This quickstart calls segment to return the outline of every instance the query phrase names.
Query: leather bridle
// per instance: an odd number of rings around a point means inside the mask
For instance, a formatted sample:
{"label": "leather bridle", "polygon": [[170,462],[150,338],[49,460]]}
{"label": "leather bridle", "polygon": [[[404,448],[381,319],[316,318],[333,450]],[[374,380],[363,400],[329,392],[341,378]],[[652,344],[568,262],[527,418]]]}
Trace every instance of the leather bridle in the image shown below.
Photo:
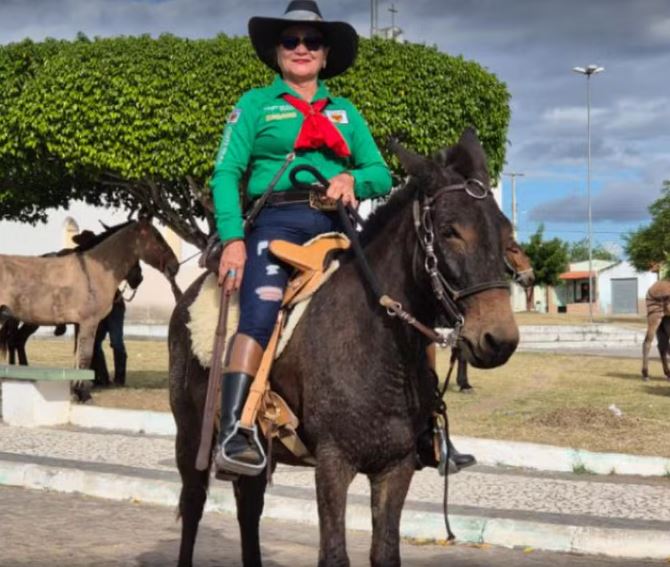
{"label": "leather bridle", "polygon": [[414,258],[418,258],[418,248],[422,248],[424,255],[423,267],[429,278],[433,294],[447,317],[448,326],[458,334],[465,321],[463,313],[456,302],[462,299],[490,289],[509,289],[509,283],[504,280],[495,280],[479,283],[463,289],[456,289],[450,285],[439,268],[439,262],[435,250],[435,234],[433,224],[433,205],[441,198],[451,193],[463,191],[472,198],[482,200],[492,196],[490,189],[483,183],[476,179],[468,179],[462,183],[449,185],[439,188],[432,195],[427,196],[421,192],[415,197],[412,206],[414,226],[417,237],[417,245],[414,252]]}

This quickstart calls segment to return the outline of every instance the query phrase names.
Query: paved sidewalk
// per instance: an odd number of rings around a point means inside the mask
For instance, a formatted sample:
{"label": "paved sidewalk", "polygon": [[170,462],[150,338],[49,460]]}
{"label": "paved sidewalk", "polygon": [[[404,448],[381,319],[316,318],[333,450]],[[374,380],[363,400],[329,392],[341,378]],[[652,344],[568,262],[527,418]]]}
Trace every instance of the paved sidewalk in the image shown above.
{"label": "paved sidewalk", "polygon": [[[162,567],[175,565],[178,552],[180,529],[172,509],[133,502],[116,502],[77,495],[4,487],[0,487],[0,514],[3,518],[0,567]],[[401,555],[404,567],[631,567],[631,560],[524,550],[511,550],[488,546],[454,545],[413,545],[401,542]],[[299,525],[289,521],[263,519],[261,526],[261,546],[265,567],[312,567],[317,564],[318,542],[319,535],[316,526]],[[207,513],[201,522],[195,552],[195,564],[199,567],[241,567],[238,529],[235,517],[228,514]],[[369,565],[370,533],[349,530],[347,534],[347,548],[353,567]],[[634,567],[660,567],[668,564],[663,561],[635,560]]]}
{"label": "paved sidewalk", "polygon": [[[669,558],[670,551],[670,479],[545,473],[489,467],[477,467],[450,478],[450,509],[454,530],[460,540],[501,545],[531,546],[542,549],[607,554],[617,556]],[[175,506],[180,484],[174,463],[174,439],[165,437],[135,435],[70,428],[29,429],[0,425],[0,485],[21,486],[82,493],[120,500],[130,499]],[[444,539],[444,529],[441,516],[443,480],[434,470],[423,470],[414,477],[403,516],[403,535],[424,539]],[[268,492],[266,516],[312,523],[316,521],[313,470],[280,466]],[[348,512],[348,526],[357,529],[370,529],[368,479],[359,475],[351,485]],[[208,504],[211,510],[232,512],[234,502],[228,484],[214,481]]]}

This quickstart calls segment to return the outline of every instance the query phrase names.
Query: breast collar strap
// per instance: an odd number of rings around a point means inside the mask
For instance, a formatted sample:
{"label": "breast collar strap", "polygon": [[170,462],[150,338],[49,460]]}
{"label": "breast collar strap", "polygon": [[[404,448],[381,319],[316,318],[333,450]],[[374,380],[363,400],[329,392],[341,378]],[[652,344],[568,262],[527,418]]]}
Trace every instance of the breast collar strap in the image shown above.
{"label": "breast collar strap", "polygon": [[[418,193],[413,202],[413,220],[418,243],[413,256],[418,257],[417,250],[420,246],[424,253],[424,268],[429,277],[433,293],[446,315],[449,326],[459,331],[464,323],[464,315],[457,303],[459,300],[486,290],[500,288],[509,289],[509,283],[503,280],[495,280],[476,284],[460,290],[454,289],[439,270],[439,263],[435,250],[435,235],[433,225],[432,205],[439,199],[451,192],[464,191],[472,198],[482,200],[492,195],[489,188],[477,179],[469,179],[462,183],[445,186],[439,189],[431,196],[426,196]],[[416,273],[416,259],[412,263]]]}

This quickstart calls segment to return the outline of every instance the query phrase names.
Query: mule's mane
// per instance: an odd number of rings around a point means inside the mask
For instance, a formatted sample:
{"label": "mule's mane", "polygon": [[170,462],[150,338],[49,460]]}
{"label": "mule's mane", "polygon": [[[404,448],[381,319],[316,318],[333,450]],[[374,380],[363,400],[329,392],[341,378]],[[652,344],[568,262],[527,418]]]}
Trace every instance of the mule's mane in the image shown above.
{"label": "mule's mane", "polygon": [[74,248],[74,252],[84,252],[93,248],[98,245],[117,232],[135,222],[137,221],[130,220],[113,226],[98,234],[96,234],[87,242]]}
{"label": "mule's mane", "polygon": [[361,244],[364,246],[370,242],[385,228],[387,224],[393,220],[397,220],[397,214],[408,205],[415,194],[417,182],[415,178],[412,177],[399,188],[393,191],[389,199],[369,216],[360,235]]}

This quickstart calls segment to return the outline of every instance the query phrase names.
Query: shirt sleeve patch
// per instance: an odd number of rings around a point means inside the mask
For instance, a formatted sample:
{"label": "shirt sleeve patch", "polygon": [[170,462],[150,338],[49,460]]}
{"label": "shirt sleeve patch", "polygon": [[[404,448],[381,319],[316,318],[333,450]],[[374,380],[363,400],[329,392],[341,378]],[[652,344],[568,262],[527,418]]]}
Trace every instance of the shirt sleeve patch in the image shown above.
{"label": "shirt sleeve patch", "polygon": [[238,108],[234,108],[236,109],[233,109],[229,116],[228,115],[227,123],[232,124],[233,124],[237,123],[241,114],[242,110]]}
{"label": "shirt sleeve patch", "polygon": [[348,124],[349,122],[348,116],[346,110],[326,110],[325,112],[326,116],[330,119],[331,122],[338,124]]}

